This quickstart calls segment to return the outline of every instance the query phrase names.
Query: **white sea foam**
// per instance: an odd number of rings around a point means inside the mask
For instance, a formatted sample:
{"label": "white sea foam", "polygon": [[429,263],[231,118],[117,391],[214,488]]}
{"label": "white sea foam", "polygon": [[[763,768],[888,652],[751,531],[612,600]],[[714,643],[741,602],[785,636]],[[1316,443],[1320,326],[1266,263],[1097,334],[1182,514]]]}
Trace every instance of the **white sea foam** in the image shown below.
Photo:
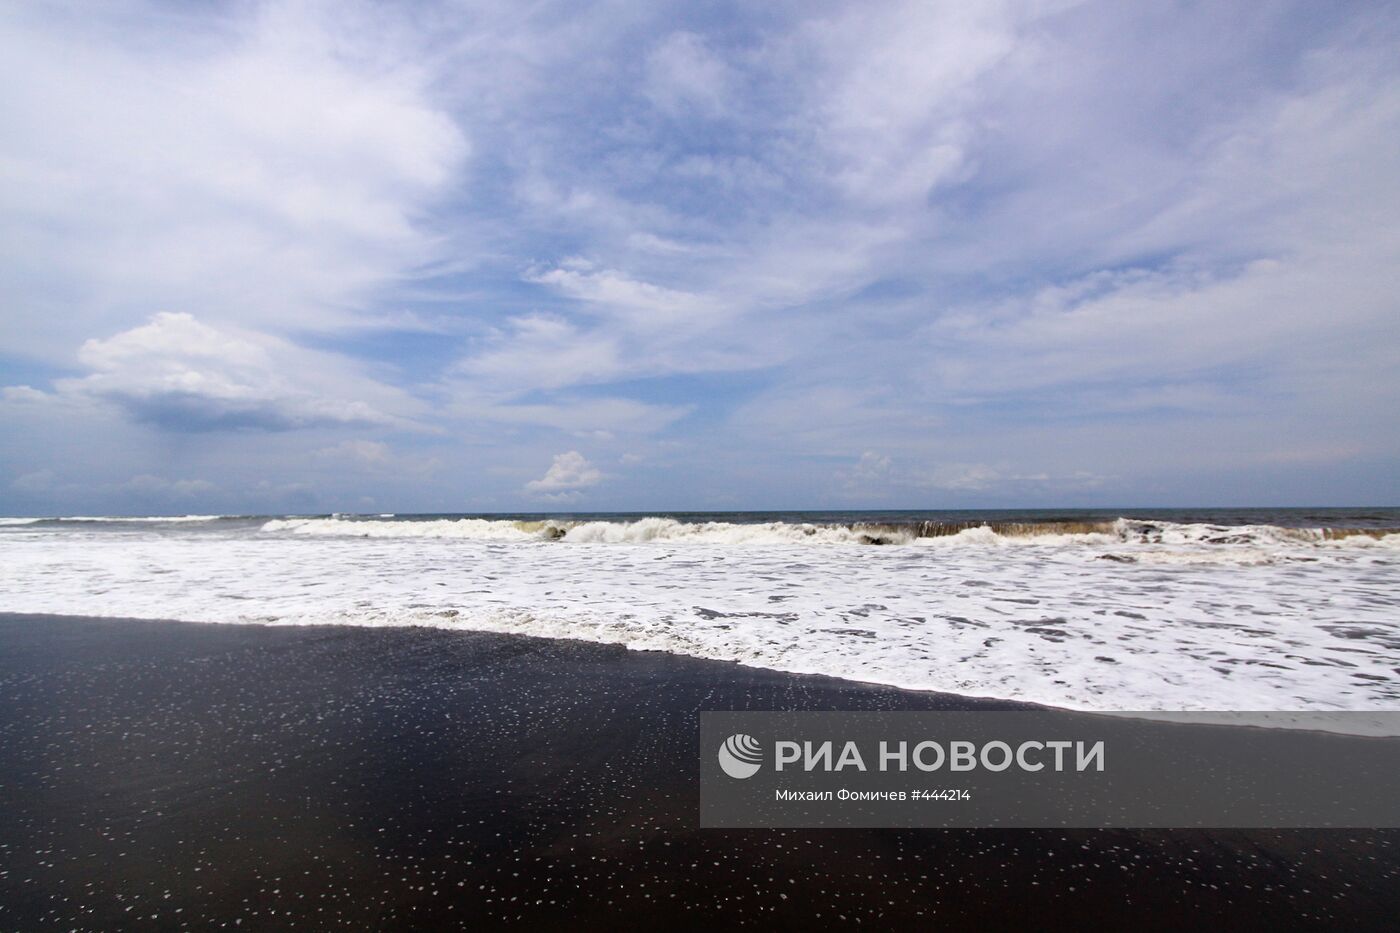
{"label": "white sea foam", "polygon": [[476,518],[396,521],[368,521],[334,518],[274,519],[263,525],[262,531],[326,537],[429,538],[492,541],[539,541],[558,540],[567,543],[639,543],[662,541],[717,544],[860,543],[861,534],[846,527],[781,523],[742,524],[718,522],[684,523],[668,518],[650,517],[628,522],[547,520],[541,521],[497,520]]}
{"label": "white sea foam", "polygon": [[627,522],[515,522],[490,518],[434,521],[290,519],[249,526],[187,524],[120,533],[79,524],[0,531],[0,610],[283,624],[417,625],[581,639],[902,686],[1095,710],[1158,709],[1270,710],[1400,709],[1400,535],[1336,537],[1321,531],[1120,521],[1086,533],[997,532],[988,527],[923,538],[906,532],[907,546],[868,547],[872,529],[792,524],[690,523],[654,518]]}
{"label": "white sea foam", "polygon": [[1021,543],[1099,546],[1117,543],[1163,544],[1173,546],[1212,545],[1216,551],[1227,545],[1245,546],[1257,552],[1262,547],[1349,541],[1367,546],[1385,542],[1400,548],[1400,534],[1375,539],[1364,534],[1334,539],[1322,528],[1284,528],[1268,525],[1225,526],[1127,520],[1099,523],[1013,523],[940,529],[938,534],[921,533],[917,524],[851,524],[684,522],[662,517],[647,517],[631,521],[527,520],[467,518],[432,520],[366,520],[336,516],[329,518],[272,519],[261,526],[264,532],[326,537],[429,538],[493,541],[555,540],[575,544],[593,543],[630,544],[653,542],[721,545],[864,544],[943,546],[975,544],[1012,546]]}

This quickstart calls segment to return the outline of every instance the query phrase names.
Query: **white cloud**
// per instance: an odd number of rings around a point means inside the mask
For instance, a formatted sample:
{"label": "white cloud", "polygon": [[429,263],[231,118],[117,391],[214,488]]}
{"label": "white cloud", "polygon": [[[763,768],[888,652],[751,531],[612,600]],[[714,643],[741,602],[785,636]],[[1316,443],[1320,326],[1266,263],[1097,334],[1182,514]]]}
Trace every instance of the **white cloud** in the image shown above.
{"label": "white cloud", "polygon": [[337,357],[306,350],[273,337],[244,330],[211,327],[184,313],[160,313],[143,325],[105,339],[90,339],[79,349],[79,360],[92,374],[56,382],[59,395],[67,399],[87,399],[112,403],[134,419],[174,431],[237,429],[284,430],[318,425],[361,424],[407,427],[416,404],[404,393],[373,381]]}
{"label": "white cloud", "polygon": [[497,334],[492,348],[458,363],[455,370],[496,390],[526,388],[552,388],[609,381],[628,371],[634,364],[623,357],[616,338],[600,332],[584,332],[562,317],[535,314],[513,318],[508,323],[508,330]]}
{"label": "white cloud", "polygon": [[598,484],[604,475],[577,451],[569,451],[555,456],[552,464],[541,479],[528,482],[525,487],[527,493],[547,498],[572,497],[580,491]]}
{"label": "white cloud", "polygon": [[847,196],[864,205],[923,207],[923,198],[940,182],[953,177],[963,165],[971,131],[966,118],[976,100],[973,85],[1014,49],[1018,30],[1029,19],[1022,4],[929,3],[915,2],[855,6],[830,18],[816,18],[795,34],[787,54],[820,63],[806,89],[811,96],[811,115],[819,127],[823,169]]}
{"label": "white cloud", "polygon": [[0,396],[5,402],[20,405],[46,402],[51,400],[51,395],[27,385],[17,385],[0,388]]}
{"label": "white cloud", "polygon": [[680,242],[646,232],[638,232],[627,235],[626,241],[627,247],[647,253],[668,256],[695,254],[700,250],[697,246]]}
{"label": "white cloud", "polygon": [[1128,229],[1118,247],[1181,256],[1171,264],[1096,272],[947,315],[925,328],[927,383],[968,398],[990,398],[1067,385],[1112,386],[1101,402],[1117,409],[1132,395],[1219,411],[1220,393],[1209,382],[1264,384],[1270,392],[1249,391],[1253,412],[1273,394],[1288,393],[1308,407],[1346,406],[1379,393],[1391,393],[1397,331],[1393,297],[1400,288],[1400,242],[1393,219],[1400,214],[1400,178],[1382,162],[1400,132],[1400,80],[1368,71],[1336,73],[1331,64],[1313,87],[1269,100],[1219,134],[1186,181],[1145,223]]}
{"label": "white cloud", "polygon": [[420,221],[462,160],[467,148],[462,132],[431,99],[411,47],[394,48],[394,31],[365,23],[366,9],[305,3],[265,3],[249,18],[137,16],[37,5],[8,5],[0,13],[0,160],[0,238],[8,257],[0,272],[8,303],[1,336],[7,348],[55,356],[78,335],[111,323],[115,314],[144,315],[159,307],[196,307],[205,319],[255,326],[327,327],[348,323],[373,290],[435,256],[439,248]]}
{"label": "white cloud", "polygon": [[723,311],[723,305],[713,298],[638,280],[616,270],[594,268],[591,263],[575,260],[570,263],[531,275],[529,280],[550,287],[567,296],[584,302],[588,307],[601,313],[625,318],[629,324],[638,327],[670,327],[695,317],[716,314]]}
{"label": "white cloud", "polygon": [[[446,386],[453,399],[450,409],[457,416],[507,423],[547,426],[572,432],[598,432],[646,433],[661,429],[689,413],[691,406],[651,404],[621,397],[558,395],[541,400],[538,393],[683,370],[685,365],[670,362],[685,351],[672,345],[668,334],[659,334],[646,341],[604,326],[587,329],[556,315],[533,314],[513,318],[488,338],[484,350],[455,363]],[[698,351],[690,362],[701,368],[717,362]]]}

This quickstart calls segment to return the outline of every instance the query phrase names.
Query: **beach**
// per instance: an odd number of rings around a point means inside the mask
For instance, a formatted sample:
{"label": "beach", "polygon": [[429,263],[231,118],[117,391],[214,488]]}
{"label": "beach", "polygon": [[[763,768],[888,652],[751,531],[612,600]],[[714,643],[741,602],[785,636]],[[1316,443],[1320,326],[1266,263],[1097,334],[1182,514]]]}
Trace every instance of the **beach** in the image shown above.
{"label": "beach", "polygon": [[809,2],[0,1],[0,533],[0,930],[326,929],[1131,931],[1400,930],[1400,3],[822,0]]}
{"label": "beach", "polygon": [[623,922],[684,928],[742,925],[790,928],[928,923],[951,929],[1229,926],[1241,930],[1304,926],[1382,929],[1400,914],[1400,831],[1087,831],[699,830],[697,716],[701,710],[1012,709],[1018,704],[883,687],[587,642],[425,628],[210,624],[9,614],[0,618],[0,928],[204,927],[395,928],[430,925],[614,928]]}

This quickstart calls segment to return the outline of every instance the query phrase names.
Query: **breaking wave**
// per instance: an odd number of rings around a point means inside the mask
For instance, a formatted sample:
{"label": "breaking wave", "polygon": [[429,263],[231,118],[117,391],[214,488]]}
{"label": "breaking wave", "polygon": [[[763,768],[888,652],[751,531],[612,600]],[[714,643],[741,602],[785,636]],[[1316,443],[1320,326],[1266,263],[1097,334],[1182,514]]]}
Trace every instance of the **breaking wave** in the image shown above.
{"label": "breaking wave", "polygon": [[629,521],[583,520],[521,520],[470,518],[421,520],[377,520],[345,517],[272,519],[261,526],[263,532],[299,535],[398,539],[421,538],[513,542],[559,542],[569,544],[627,544],[654,542],[726,545],[872,545],[1009,544],[1017,542],[1120,544],[1255,546],[1313,545],[1337,542],[1365,545],[1400,546],[1400,529],[1296,528],[1268,525],[1219,525],[1120,518],[1101,522],[1067,521],[1015,522],[927,521],[872,523],[764,523],[686,522],[664,517],[648,517]]}

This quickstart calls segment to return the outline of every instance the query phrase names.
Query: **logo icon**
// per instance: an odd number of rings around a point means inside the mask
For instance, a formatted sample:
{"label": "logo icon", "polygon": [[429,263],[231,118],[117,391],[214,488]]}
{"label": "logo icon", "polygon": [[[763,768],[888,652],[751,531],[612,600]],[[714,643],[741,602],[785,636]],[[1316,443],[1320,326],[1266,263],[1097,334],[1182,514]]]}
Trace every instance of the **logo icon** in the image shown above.
{"label": "logo icon", "polygon": [[721,768],[730,778],[745,779],[750,777],[758,771],[762,762],[762,751],[759,741],[746,734],[739,733],[730,736],[720,747],[718,757]]}

